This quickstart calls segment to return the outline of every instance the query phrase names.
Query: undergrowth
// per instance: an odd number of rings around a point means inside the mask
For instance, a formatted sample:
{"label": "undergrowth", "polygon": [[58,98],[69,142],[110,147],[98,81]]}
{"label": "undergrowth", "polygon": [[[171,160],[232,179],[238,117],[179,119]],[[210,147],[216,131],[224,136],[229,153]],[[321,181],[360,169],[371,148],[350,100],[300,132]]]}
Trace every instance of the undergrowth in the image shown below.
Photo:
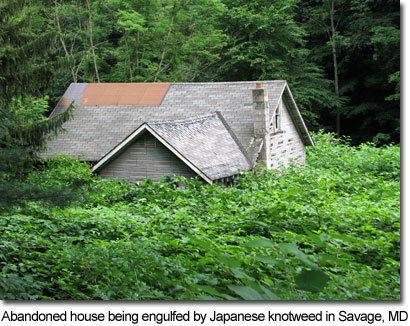
{"label": "undergrowth", "polygon": [[400,296],[400,147],[394,146],[376,147],[370,144],[353,147],[329,134],[315,134],[316,148],[308,148],[306,164],[275,171],[241,172],[234,186],[208,185],[198,180],[182,179],[184,186],[174,180],[154,184],[149,179],[137,185],[121,181],[99,179],[91,174],[89,166],[73,159],[61,157],[48,163],[47,167],[33,172],[27,179],[30,184],[75,186],[82,198],[67,207],[57,207],[45,202],[26,202],[24,206],[11,207],[0,215],[0,299],[11,299],[197,300],[204,299],[289,300],[398,300]]}

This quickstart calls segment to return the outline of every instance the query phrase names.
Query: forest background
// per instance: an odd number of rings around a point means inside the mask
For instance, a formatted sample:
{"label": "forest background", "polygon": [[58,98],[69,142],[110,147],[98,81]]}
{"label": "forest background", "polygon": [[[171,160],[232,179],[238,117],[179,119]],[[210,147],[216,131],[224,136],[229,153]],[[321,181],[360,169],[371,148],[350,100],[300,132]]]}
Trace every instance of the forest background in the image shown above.
{"label": "forest background", "polygon": [[39,0],[23,1],[9,0],[0,3],[0,98],[25,97],[46,98],[50,112],[71,82],[203,82],[284,79],[288,81],[310,131],[322,129],[350,136],[355,144],[370,140],[380,144],[400,141],[400,2],[393,0],[268,0],[245,1],[241,0],[76,0],[60,1]]}

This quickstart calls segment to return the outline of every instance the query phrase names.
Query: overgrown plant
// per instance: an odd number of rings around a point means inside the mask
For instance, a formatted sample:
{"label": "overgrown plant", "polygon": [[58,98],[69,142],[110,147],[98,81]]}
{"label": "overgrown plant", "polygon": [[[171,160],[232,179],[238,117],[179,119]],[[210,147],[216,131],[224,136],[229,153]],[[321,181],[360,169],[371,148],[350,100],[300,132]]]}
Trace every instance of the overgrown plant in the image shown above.
{"label": "overgrown plant", "polygon": [[234,186],[208,185],[198,180],[184,180],[184,188],[171,180],[154,184],[149,179],[137,185],[118,180],[104,180],[92,175],[87,164],[62,156],[40,171],[33,171],[26,180],[32,184],[68,185],[77,182],[83,196],[83,202],[63,208],[32,201],[24,207],[19,205],[2,212],[0,216],[2,239],[0,246],[0,291],[2,299],[188,300],[399,300],[400,294],[400,148],[396,146],[375,147],[371,143],[353,147],[330,134],[315,134],[316,148],[308,151],[306,164],[277,171],[258,170],[258,173],[243,172]]}

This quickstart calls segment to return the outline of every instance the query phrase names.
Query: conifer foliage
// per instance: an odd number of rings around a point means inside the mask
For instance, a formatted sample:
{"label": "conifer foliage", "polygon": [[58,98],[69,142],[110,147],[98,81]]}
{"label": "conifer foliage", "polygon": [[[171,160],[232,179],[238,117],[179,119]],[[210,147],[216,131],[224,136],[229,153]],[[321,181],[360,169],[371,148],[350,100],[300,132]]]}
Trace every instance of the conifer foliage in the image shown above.
{"label": "conifer foliage", "polygon": [[26,1],[15,1],[4,1],[0,3],[0,207],[29,199],[55,200],[60,192],[55,189],[42,189],[36,185],[29,185],[24,180],[26,174],[32,170],[38,151],[44,149],[48,135],[55,133],[61,129],[62,124],[72,116],[72,105],[62,114],[48,120],[44,116],[48,109],[47,99],[37,99],[33,96],[40,94],[41,87],[46,84],[49,80],[51,66],[48,51],[52,33],[47,31],[43,31],[46,26],[39,6],[27,6]]}

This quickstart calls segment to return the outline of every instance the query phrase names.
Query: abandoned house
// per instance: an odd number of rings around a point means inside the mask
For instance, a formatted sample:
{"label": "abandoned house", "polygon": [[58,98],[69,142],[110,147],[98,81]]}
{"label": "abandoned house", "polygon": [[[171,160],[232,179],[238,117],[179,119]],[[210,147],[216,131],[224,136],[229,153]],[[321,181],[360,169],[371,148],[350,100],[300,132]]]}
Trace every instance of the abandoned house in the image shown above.
{"label": "abandoned house", "polygon": [[92,163],[94,172],[105,178],[118,178],[134,181],[149,178],[156,182],[163,176],[181,175],[186,177],[201,176],[208,184],[231,177],[241,170],[250,170],[258,163],[272,170],[291,161],[305,162],[305,146],[314,145],[286,81],[277,80],[260,82],[179,83],[72,83],[50,116],[55,116],[68,107],[71,102],[75,103],[74,117],[63,125],[64,131],[48,142],[48,149],[41,157],[51,157],[55,154],[67,154]]}

